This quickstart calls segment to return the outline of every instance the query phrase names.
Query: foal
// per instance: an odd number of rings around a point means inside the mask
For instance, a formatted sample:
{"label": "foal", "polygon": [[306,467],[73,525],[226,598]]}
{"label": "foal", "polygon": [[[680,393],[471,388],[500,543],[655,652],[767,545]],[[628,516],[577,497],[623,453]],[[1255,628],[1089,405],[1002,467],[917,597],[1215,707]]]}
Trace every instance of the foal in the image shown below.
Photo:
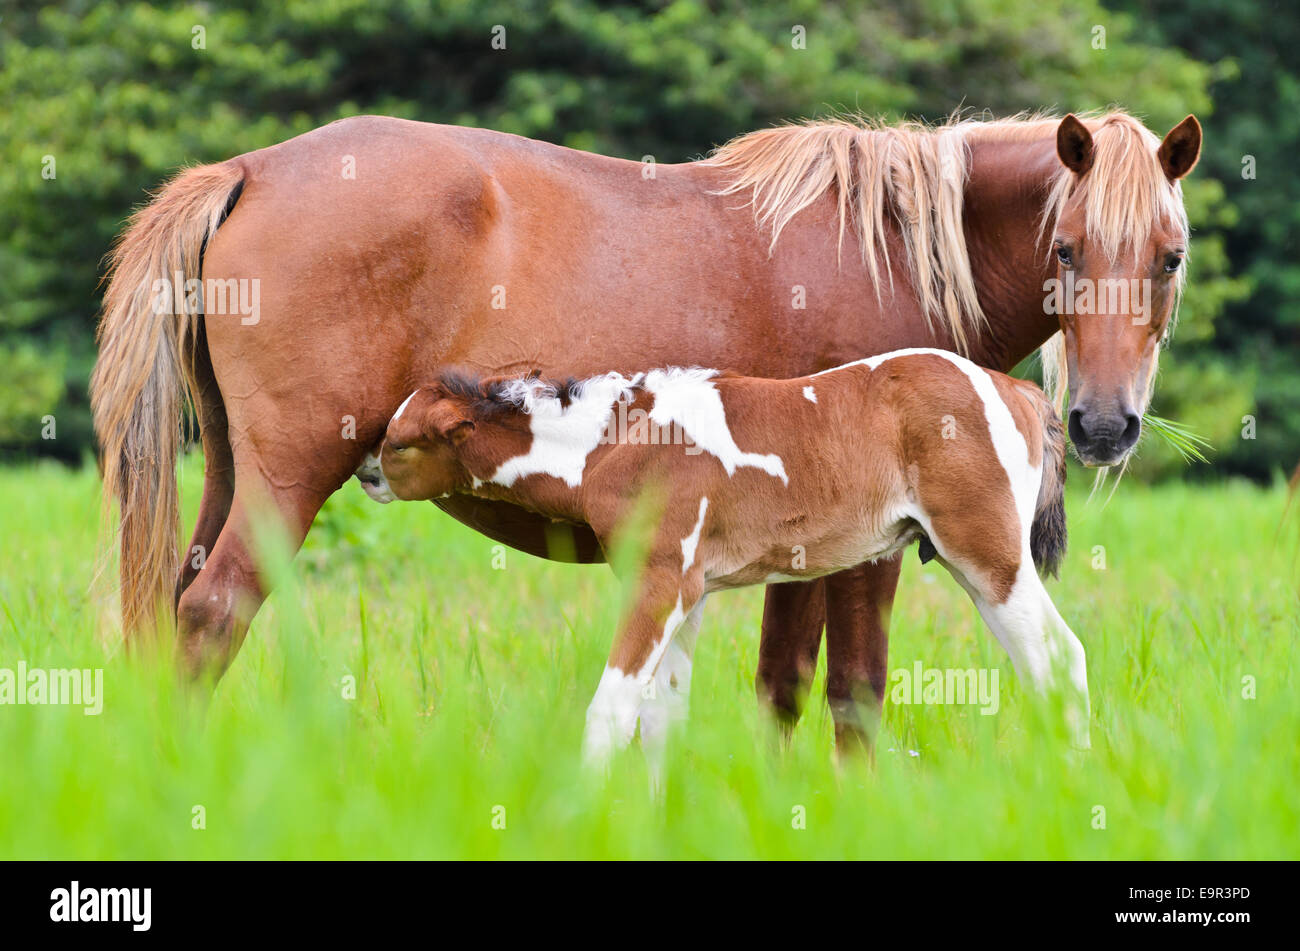
{"label": "foal", "polygon": [[706,593],[726,588],[816,577],[889,555],[919,539],[922,559],[937,558],[969,594],[1024,679],[1041,691],[1054,685],[1059,670],[1068,676],[1066,712],[1074,745],[1088,746],[1086,667],[1083,647],[1059,615],[1034,568],[1054,573],[1065,546],[1063,433],[1059,420],[1039,388],[939,350],[914,349],[874,356],[808,377],[786,380],[747,378],[699,368],[668,368],[628,377],[615,373],[557,385],[534,378],[482,381],[450,371],[412,393],[389,422],[384,441],[357,473],[373,499],[435,499],[458,493],[508,501],[556,520],[590,525],[605,549],[640,499],[651,498],[659,516],[629,615],[624,618],[587,716],[584,752],[597,761],[632,740],[639,724],[643,746],[657,753],[670,723],[685,716],[693,649]]}

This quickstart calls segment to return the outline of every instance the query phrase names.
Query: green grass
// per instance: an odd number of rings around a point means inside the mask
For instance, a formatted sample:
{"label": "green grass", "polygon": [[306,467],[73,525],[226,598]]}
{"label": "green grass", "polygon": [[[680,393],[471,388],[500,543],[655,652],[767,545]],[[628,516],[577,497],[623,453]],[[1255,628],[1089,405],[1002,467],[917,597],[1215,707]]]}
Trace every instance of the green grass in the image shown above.
{"label": "green grass", "polygon": [[[105,710],[96,718],[65,706],[0,706],[0,858],[574,857],[1203,858],[1300,857],[1300,703],[1297,699],[1297,524],[1279,533],[1284,488],[1122,485],[1108,506],[1086,500],[1086,480],[1075,478],[1070,501],[1071,551],[1051,594],[1088,649],[1094,750],[1073,758],[1043,736],[1004,655],[948,575],[909,553],[893,620],[891,667],[1000,667],[1003,673],[1001,710],[989,718],[966,706],[888,706],[877,765],[835,764],[820,674],[809,712],[783,750],[752,698],[761,589],[712,596],[696,658],[692,721],[672,747],[663,797],[653,798],[637,751],[621,756],[603,783],[583,774],[577,761],[585,708],[604,664],[620,591],[608,569],[547,564],[513,552],[494,570],[492,545],[423,504],[372,505],[353,483],[332,501],[290,576],[259,615],[234,666],[208,702],[179,687],[169,669],[128,659],[111,637],[111,607],[91,597],[98,492],[94,473],[39,466],[1,471],[0,666],[105,667]],[[197,504],[198,469],[189,459],[183,481],[190,520]],[[358,697],[344,700],[341,681],[355,676]],[[206,829],[192,829],[193,807],[205,808]],[[1255,678],[1255,699],[1243,698],[1243,677]]]}

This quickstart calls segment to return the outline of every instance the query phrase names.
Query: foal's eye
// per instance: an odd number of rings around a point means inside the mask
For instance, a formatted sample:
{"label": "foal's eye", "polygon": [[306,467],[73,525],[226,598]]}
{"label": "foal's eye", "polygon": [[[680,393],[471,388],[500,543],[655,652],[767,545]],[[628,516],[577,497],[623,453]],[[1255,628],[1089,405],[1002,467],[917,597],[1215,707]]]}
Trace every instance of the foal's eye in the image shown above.
{"label": "foal's eye", "polygon": [[1072,254],[1070,249],[1063,245],[1056,246],[1056,255],[1060,263],[1065,266],[1070,266],[1072,263]]}

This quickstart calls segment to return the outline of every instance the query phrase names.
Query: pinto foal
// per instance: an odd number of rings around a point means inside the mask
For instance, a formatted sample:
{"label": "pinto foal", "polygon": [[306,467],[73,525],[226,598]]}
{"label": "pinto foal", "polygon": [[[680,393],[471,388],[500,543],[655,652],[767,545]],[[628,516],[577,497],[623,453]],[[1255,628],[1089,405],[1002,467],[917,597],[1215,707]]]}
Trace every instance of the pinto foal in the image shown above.
{"label": "pinto foal", "polygon": [[[1088,746],[1086,667],[1083,647],[1059,615],[1034,568],[1054,573],[1065,546],[1063,432],[1051,406],[1037,386],[985,369],[944,350],[915,349],[883,354],[807,377],[785,380],[748,378],[700,368],[655,370],[629,378],[616,373],[560,384],[529,378],[485,382],[449,371],[412,393],[393,416],[379,450],[356,473],[376,501],[435,499],[459,492],[513,503],[553,519],[590,525],[605,549],[639,500],[649,497],[659,515],[630,613],[624,618],[587,716],[584,753],[598,761],[634,738],[639,722],[643,746],[658,752],[670,723],[685,716],[694,643],[706,594],[716,590],[820,576],[892,554],[919,538],[923,560],[937,558],[969,594],[1022,677],[1040,691],[1052,687],[1060,670],[1068,676],[1066,712],[1074,745]],[[633,418],[642,422],[641,438],[619,437]]]}

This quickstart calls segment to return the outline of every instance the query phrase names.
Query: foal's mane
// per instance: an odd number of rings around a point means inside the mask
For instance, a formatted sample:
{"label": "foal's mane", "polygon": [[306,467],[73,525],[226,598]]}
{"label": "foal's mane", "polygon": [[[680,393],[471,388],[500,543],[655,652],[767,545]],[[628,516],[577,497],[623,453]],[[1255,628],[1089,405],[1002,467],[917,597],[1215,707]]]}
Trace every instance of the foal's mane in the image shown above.
{"label": "foal's mane", "polygon": [[582,381],[572,378],[562,381],[543,380],[536,373],[514,378],[499,378],[485,379],[475,374],[460,370],[446,370],[439,374],[436,382],[445,393],[464,400],[475,416],[483,418],[529,411],[537,399],[558,399],[563,406],[572,401]]}
{"label": "foal's mane", "polygon": [[571,377],[561,380],[546,380],[535,372],[515,377],[485,379],[477,375],[459,370],[446,370],[439,374],[436,382],[447,394],[464,399],[476,417],[489,419],[501,415],[530,414],[543,405],[553,405],[562,410],[581,397],[585,388],[597,382],[611,384],[611,403],[616,398],[629,398],[641,385],[643,374],[628,378],[616,373],[609,373],[582,379]]}
{"label": "foal's mane", "polygon": [[658,384],[690,378],[719,379],[736,376],[731,372],[699,367],[677,367],[673,366],[636,373],[630,377],[614,371],[583,378],[569,377],[563,380],[547,380],[535,372],[515,377],[485,379],[475,374],[457,369],[444,370],[436,377],[436,383],[449,395],[465,400],[471,412],[482,420],[509,414],[531,414],[541,409],[564,411],[594,388],[601,389],[610,402],[634,401],[639,393]]}
{"label": "foal's mane", "polygon": [[[999,119],[953,117],[938,126],[911,121],[893,125],[861,117],[807,121],[743,134],[715,150],[705,163],[731,171],[733,177],[720,195],[748,194],[759,224],[770,229],[772,248],[791,219],[827,193],[834,194],[838,207],[840,248],[847,228],[853,227],[879,297],[881,254],[892,286],[886,224],[888,215],[902,235],[909,267],[928,325],[938,320],[964,354],[986,320],[978,299],[963,230],[963,195],[969,172],[969,147],[977,141],[1028,142],[1052,136],[1060,120],[1053,114],[1040,112]],[[1039,235],[1050,233],[1070,197],[1081,190],[1087,203],[1087,230],[1112,259],[1126,239],[1144,244],[1155,217],[1167,217],[1186,233],[1187,225],[1180,186],[1168,182],[1154,154],[1160,140],[1127,112],[1116,110],[1081,116],[1094,137],[1095,157],[1091,171],[1080,181],[1062,165],[1049,182]]]}

